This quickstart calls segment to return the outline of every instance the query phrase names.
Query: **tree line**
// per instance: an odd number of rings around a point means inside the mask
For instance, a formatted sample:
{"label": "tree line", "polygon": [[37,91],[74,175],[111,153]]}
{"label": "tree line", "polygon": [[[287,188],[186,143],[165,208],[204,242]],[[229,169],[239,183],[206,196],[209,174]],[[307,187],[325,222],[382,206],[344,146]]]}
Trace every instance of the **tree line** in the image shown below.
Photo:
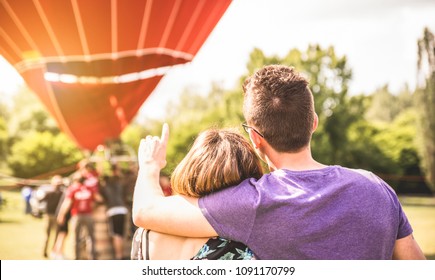
{"label": "tree line", "polygon": [[[293,66],[308,78],[315,100],[315,106],[319,119],[319,127],[313,136],[312,147],[313,156],[320,162],[370,170],[384,179],[398,192],[431,193],[435,192],[435,47],[434,35],[426,28],[421,40],[415,43],[419,45],[418,74],[421,81],[416,89],[412,91],[405,85],[400,93],[391,93],[387,84],[371,93],[349,94],[348,90],[352,77],[352,71],[347,62],[347,57],[336,55],[333,45],[324,49],[318,45],[310,45],[304,50],[292,49],[284,56],[266,56],[261,49],[251,50],[246,75],[240,77],[238,87],[229,90],[222,88],[218,83],[214,83],[209,93],[204,96],[186,88],[178,99],[167,105],[165,122],[169,123],[171,131],[167,154],[168,164],[164,171],[169,174],[184,156],[198,133],[208,127],[238,127],[242,133],[241,124],[244,120],[242,113],[243,94],[241,86],[245,78],[256,70],[267,64],[281,64]],[[75,163],[87,155],[63,134],[35,96],[28,89],[24,89],[16,95],[12,108],[0,103],[0,172],[23,178],[31,178]],[[149,134],[159,135],[163,120],[148,119],[140,123],[135,121],[129,125],[121,135],[122,141],[137,150],[141,138]]]}

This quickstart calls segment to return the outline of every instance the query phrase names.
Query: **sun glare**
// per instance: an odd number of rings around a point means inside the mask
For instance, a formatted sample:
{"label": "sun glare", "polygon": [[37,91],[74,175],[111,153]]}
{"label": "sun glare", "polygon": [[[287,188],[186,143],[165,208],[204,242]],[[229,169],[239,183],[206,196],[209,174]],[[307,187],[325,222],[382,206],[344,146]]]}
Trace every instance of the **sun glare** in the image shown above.
{"label": "sun glare", "polygon": [[0,94],[6,94],[10,95],[17,91],[24,83],[23,79],[21,77],[15,69],[5,60],[3,56],[0,55]]}

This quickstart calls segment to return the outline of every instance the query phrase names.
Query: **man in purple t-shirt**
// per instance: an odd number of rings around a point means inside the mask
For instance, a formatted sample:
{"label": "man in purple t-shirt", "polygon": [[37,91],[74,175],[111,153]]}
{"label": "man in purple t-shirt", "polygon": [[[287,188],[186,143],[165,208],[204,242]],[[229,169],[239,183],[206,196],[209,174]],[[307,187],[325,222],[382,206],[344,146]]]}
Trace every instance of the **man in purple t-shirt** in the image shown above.
{"label": "man in purple t-shirt", "polygon": [[370,172],[335,166],[326,166],[314,160],[311,155],[310,144],[312,133],[317,129],[318,119],[314,109],[313,97],[306,80],[291,67],[272,65],[262,68],[247,79],[243,87],[245,93],[243,111],[247,123],[243,125],[259,157],[268,164],[271,172],[258,180],[248,179],[240,184],[198,199],[177,196],[165,197],[159,186],[159,173],[166,163],[166,146],[169,135],[168,126],[164,124],[161,138],[148,136],[142,140],[139,149],[139,172],[134,194],[133,218],[136,225],[160,232],[193,237],[204,237],[219,236],[245,243],[251,248],[258,259],[425,259],[412,234],[412,229],[394,191],[382,180]]}

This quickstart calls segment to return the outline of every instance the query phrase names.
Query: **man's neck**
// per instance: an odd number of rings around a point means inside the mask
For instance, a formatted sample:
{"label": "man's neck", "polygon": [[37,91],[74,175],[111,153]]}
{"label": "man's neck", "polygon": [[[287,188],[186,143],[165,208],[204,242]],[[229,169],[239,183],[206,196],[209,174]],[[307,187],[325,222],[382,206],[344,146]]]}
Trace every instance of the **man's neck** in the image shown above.
{"label": "man's neck", "polygon": [[316,161],[312,157],[311,152],[309,147],[308,147],[298,152],[292,153],[287,153],[277,152],[272,149],[267,153],[266,157],[266,161],[271,169],[272,170],[282,169],[286,169],[296,171],[312,170],[321,169],[327,166]]}

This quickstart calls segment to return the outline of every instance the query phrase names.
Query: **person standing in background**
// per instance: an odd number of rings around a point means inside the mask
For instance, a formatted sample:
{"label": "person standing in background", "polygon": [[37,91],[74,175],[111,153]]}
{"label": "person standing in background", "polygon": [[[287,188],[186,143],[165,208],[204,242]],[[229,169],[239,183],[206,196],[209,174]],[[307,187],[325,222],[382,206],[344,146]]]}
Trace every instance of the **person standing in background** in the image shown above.
{"label": "person standing in background", "polygon": [[[71,209],[68,209],[65,215],[64,221],[61,225],[57,222],[56,236],[54,244],[52,251],[50,255],[50,258],[56,260],[61,260],[65,259],[64,250],[65,243],[69,230],[69,222],[71,218]],[[66,197],[66,190],[64,190],[58,206],[55,213],[56,218],[56,220],[58,216],[62,205]]]}
{"label": "person standing in background", "polygon": [[130,238],[132,238],[137,228],[134,224],[131,217],[132,217],[133,194],[137,176],[137,163],[135,162],[130,162],[129,161],[127,169],[123,169],[123,174],[122,179],[124,187],[125,185],[126,199],[126,206],[128,210],[128,217],[129,215],[128,224],[128,231],[127,233]]}
{"label": "person standing in background", "polygon": [[44,257],[48,257],[47,251],[50,238],[52,232],[56,229],[57,225],[56,216],[56,210],[60,202],[61,198],[63,194],[63,187],[64,187],[61,175],[56,175],[52,177],[50,185],[50,189],[47,190],[43,199],[41,200],[46,202],[46,238],[43,253]]}
{"label": "person standing in background", "polygon": [[21,190],[21,194],[23,198],[25,204],[25,208],[24,213],[27,214],[31,214],[31,206],[30,201],[33,189],[29,186],[23,186]]}
{"label": "person standing in background", "polygon": [[171,184],[169,176],[162,173],[160,176],[159,183],[160,181],[160,185],[165,196],[169,196],[172,195],[172,191]]}
{"label": "person standing in background", "polygon": [[111,176],[104,176],[100,188],[100,192],[107,206],[107,214],[110,234],[112,239],[113,246],[116,260],[120,260],[124,258],[124,248],[125,226],[128,210],[126,206],[126,187],[121,183],[123,182],[119,168],[117,164],[113,163],[111,166]]}
{"label": "person standing in background", "polygon": [[68,188],[66,192],[66,197],[62,204],[57,220],[60,225],[64,224],[67,213],[71,208],[71,215],[74,220],[75,234],[75,258],[80,260],[80,232],[82,227],[86,228],[91,241],[91,246],[90,259],[96,259],[97,257],[95,247],[94,222],[93,215],[94,202],[104,202],[98,191],[98,177],[94,176],[93,169],[88,162],[87,164],[76,172],[73,176],[73,183]]}

